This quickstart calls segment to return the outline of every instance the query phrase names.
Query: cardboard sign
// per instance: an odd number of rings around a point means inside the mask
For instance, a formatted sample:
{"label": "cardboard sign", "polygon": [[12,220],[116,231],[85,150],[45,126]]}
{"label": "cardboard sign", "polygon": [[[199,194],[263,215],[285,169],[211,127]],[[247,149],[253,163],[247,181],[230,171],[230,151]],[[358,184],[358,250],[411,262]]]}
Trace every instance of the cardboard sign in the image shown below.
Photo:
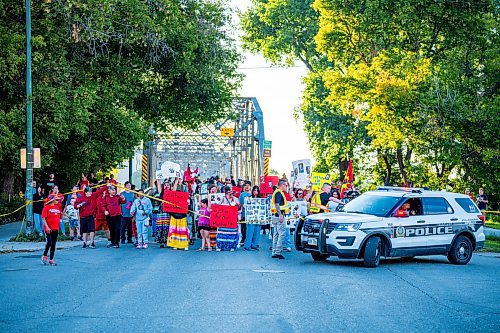
{"label": "cardboard sign", "polygon": [[238,228],[237,220],[238,218],[238,206],[216,205],[211,205],[210,225],[211,227],[232,228]]}
{"label": "cardboard sign", "polygon": [[164,194],[163,200],[170,202],[168,203],[163,203],[163,212],[174,213],[188,214],[188,207],[189,193],[185,192],[175,191],[165,191]]}
{"label": "cardboard sign", "polygon": [[250,224],[257,224],[264,225],[270,223],[270,209],[269,204],[267,199],[263,198],[258,198],[246,197],[244,202],[245,214],[245,223]]}
{"label": "cardboard sign", "polygon": [[272,194],[273,192],[273,186],[277,186],[278,185],[279,177],[277,176],[262,176],[260,179],[260,190],[261,194]]}
{"label": "cardboard sign", "polygon": [[324,183],[326,183],[330,184],[331,182],[331,174],[327,173],[319,173],[313,172],[311,176],[312,190],[315,191],[321,191],[321,189]]}

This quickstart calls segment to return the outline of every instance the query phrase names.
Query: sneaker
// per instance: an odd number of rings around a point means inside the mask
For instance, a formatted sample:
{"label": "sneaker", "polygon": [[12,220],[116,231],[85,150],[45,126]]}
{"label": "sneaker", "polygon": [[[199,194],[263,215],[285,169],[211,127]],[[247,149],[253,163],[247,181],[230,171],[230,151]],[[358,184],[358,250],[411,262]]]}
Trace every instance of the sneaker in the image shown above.
{"label": "sneaker", "polygon": [[164,248],[166,246],[164,244],[160,244],[160,248]]}
{"label": "sneaker", "polygon": [[272,257],[274,259],[278,259],[279,258],[277,254],[273,254]]}
{"label": "sneaker", "polygon": [[187,251],[190,249],[188,248],[183,249],[186,251]]}
{"label": "sneaker", "polygon": [[281,254],[279,254],[275,256],[279,259],[285,259],[285,257]]}
{"label": "sneaker", "polygon": [[219,248],[216,249],[217,252],[221,252],[221,249]]}
{"label": "sneaker", "polygon": [[83,241],[83,237],[82,236],[78,236],[77,239],[81,241]]}
{"label": "sneaker", "polygon": [[110,243],[109,245],[108,243],[106,247],[109,248],[114,247],[114,245]]}
{"label": "sneaker", "polygon": [[87,246],[87,244],[85,243],[83,243],[82,247],[84,250]]}
{"label": "sneaker", "polygon": [[136,247],[136,249],[141,249],[142,248],[142,244],[137,244]]}
{"label": "sneaker", "polygon": [[47,256],[43,255],[45,256],[42,256],[41,260],[42,264],[46,265],[47,263]]}
{"label": "sneaker", "polygon": [[250,249],[252,250],[259,251],[259,247],[255,247],[251,246]]}
{"label": "sneaker", "polygon": [[76,238],[72,236],[70,238],[71,242],[72,241]]}
{"label": "sneaker", "polygon": [[89,246],[90,249],[95,249],[95,247],[94,243],[91,243]]}
{"label": "sneaker", "polygon": [[291,247],[287,247],[283,249],[283,252],[291,252],[292,250],[292,248]]}
{"label": "sneaker", "polygon": [[57,263],[53,260],[49,260],[49,265],[52,266],[57,266]]}
{"label": "sneaker", "polygon": [[148,248],[148,244],[146,243],[145,242],[142,246],[143,249],[147,249]]}
{"label": "sneaker", "polygon": [[230,249],[230,252],[234,252],[236,250],[234,249]]}
{"label": "sneaker", "polygon": [[119,248],[120,247],[119,244],[115,244],[115,245],[110,246],[113,248]]}

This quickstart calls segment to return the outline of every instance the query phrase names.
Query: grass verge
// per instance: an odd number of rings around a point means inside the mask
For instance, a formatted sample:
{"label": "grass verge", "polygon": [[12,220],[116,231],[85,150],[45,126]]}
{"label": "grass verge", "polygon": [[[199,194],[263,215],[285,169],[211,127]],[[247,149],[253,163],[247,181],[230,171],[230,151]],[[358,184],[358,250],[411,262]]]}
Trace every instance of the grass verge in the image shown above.
{"label": "grass verge", "polygon": [[498,236],[486,236],[485,246],[484,247],[481,251],[484,252],[491,252],[500,253],[500,237]]}

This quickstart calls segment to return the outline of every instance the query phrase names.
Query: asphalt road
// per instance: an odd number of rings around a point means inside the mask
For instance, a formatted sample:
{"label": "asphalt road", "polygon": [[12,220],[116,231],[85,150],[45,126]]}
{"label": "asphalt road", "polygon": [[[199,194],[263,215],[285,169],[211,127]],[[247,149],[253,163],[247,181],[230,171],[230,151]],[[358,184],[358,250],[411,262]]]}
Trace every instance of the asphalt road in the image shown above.
{"label": "asphalt road", "polygon": [[[98,248],[94,250],[75,248],[56,252],[57,267],[42,266],[39,260],[40,253],[16,253],[0,255],[0,332],[217,332],[500,332],[500,257],[495,255],[476,253],[468,266],[455,266],[448,263],[444,256],[420,257],[410,261],[395,259],[387,260],[377,269],[365,269],[360,262],[331,259],[325,263],[313,262],[309,255],[295,252],[286,254],[286,260],[271,259],[269,251],[224,253],[185,251],[162,249],[155,245],[146,250],[137,250],[128,245],[118,249]],[[261,243],[266,249],[269,245],[266,238]]]}

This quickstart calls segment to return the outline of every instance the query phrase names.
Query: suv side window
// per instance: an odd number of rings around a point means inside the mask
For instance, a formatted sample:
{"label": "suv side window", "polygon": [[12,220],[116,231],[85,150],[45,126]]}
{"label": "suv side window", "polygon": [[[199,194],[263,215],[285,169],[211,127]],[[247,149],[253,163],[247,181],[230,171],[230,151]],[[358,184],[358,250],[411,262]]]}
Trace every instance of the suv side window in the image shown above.
{"label": "suv side window", "polygon": [[424,215],[450,214],[454,212],[451,206],[447,201],[445,198],[439,197],[429,197],[427,198],[423,198],[423,209]]}
{"label": "suv side window", "polygon": [[461,207],[465,212],[470,213],[480,213],[479,209],[476,206],[472,201],[470,198],[455,198],[455,200]]}

